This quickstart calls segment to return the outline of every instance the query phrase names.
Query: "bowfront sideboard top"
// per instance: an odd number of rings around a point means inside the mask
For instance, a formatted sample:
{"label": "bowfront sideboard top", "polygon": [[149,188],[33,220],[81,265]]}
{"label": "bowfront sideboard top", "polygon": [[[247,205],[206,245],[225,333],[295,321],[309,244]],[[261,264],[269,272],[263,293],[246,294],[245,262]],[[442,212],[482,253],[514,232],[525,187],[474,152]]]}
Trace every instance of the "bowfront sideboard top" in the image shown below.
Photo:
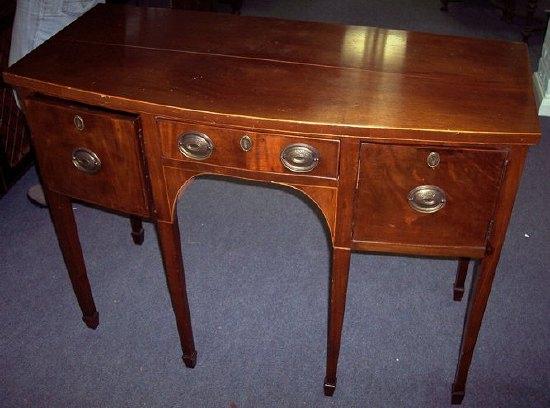
{"label": "bowfront sideboard top", "polygon": [[521,43],[463,38],[387,29],[274,19],[149,8],[121,7],[99,5],[14,66],[4,76],[14,86],[31,88],[54,96],[84,100],[96,105],[121,110],[132,109],[210,121],[277,129],[300,130],[365,137],[365,130],[394,129],[393,138],[406,138],[411,129],[419,132],[414,136],[426,140],[483,141],[532,144],[537,142],[539,133],[526,46]]}
{"label": "bowfront sideboard top", "polygon": [[331,252],[329,283],[325,395],[334,394],[344,315],[351,251],[450,257],[459,260],[451,299],[462,300],[470,259],[475,261],[451,399],[457,405],[464,397],[468,372],[506,234],[528,147],[539,142],[540,134],[525,44],[455,37],[387,29],[161,9],[98,5],[7,70],[3,76],[20,95],[30,127],[43,188],[68,273],[87,327],[96,328],[99,321],[78,237],[71,201],[78,200],[129,216],[135,244],[143,243],[142,219],[155,223],[167,283],[186,366],[194,368],[197,358],[187,297],[176,204],[178,198],[195,177],[208,174],[273,183],[297,190],[317,205],[327,226]]}

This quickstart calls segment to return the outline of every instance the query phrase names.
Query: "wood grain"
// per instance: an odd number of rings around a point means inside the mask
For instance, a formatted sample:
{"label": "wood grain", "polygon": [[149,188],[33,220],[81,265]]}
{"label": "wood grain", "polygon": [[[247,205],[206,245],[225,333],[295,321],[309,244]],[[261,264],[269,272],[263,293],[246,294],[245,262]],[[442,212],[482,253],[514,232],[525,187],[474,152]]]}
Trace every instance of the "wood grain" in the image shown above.
{"label": "wood grain", "polygon": [[[70,205],[73,198],[131,214],[134,236],[141,243],[141,218],[150,219],[156,226],[168,286],[186,366],[193,367],[197,363],[186,290],[176,207],[176,199],[195,177],[206,174],[278,184],[300,191],[317,205],[330,231],[332,255],[329,288],[325,395],[335,391],[351,250],[461,258],[455,283],[455,297],[464,287],[468,258],[481,260],[471,288],[451,402],[462,402],[469,368],[504,239],[528,145],[537,143],[540,137],[526,47],[522,44],[355,26],[99,5],[3,73],[26,103],[51,215],[77,298],[90,328],[98,323]],[[320,164],[312,172],[300,174],[287,171],[280,162],[280,150],[290,143],[309,143],[321,152]],[[410,208],[407,196],[412,187],[435,184],[446,192],[446,206],[434,214],[421,214]],[[214,153],[208,160],[198,161],[183,157],[175,145],[179,134],[193,130],[208,134],[214,142]],[[98,152],[105,167],[94,176],[77,173],[69,159],[73,148],[83,146]],[[440,164],[432,170],[425,161],[432,150],[440,154]],[[238,141],[246,133],[253,139],[253,149],[245,153]],[[84,131],[76,131],[72,122],[75,112],[87,123]],[[64,100],[44,102],[44,95]]]}
{"label": "wood grain", "polygon": [[487,253],[474,272],[471,291],[468,301],[461,342],[458,362],[452,389],[452,404],[460,404],[464,396],[468,374],[478,336],[492,286],[493,281],[506,235],[507,229],[522,173],[527,149],[523,147],[518,147],[510,151],[509,164],[506,171],[506,176],[501,190],[495,215],[495,222],[489,238]]}
{"label": "wood grain", "polygon": [[210,169],[204,169],[186,170],[177,167],[165,166],[163,169],[165,179],[166,191],[172,217],[174,217],[176,212],[176,205],[178,200],[194,179],[203,175],[219,175],[229,179],[246,180],[263,182],[267,182],[291,188],[300,192],[318,208],[325,222],[332,241],[334,241],[337,206],[337,195],[338,189],[333,187],[303,184],[287,176],[280,176],[275,179],[268,179],[271,175],[262,175],[263,177],[254,176],[253,173],[246,174],[213,167]]}
{"label": "wood grain", "polygon": [[332,259],[329,283],[329,298],[328,317],[327,340],[327,358],[326,373],[324,381],[324,393],[328,396],[332,396],[335,390],[337,379],[337,367],[340,349],[341,339],[346,300],[351,250],[344,248],[334,247],[332,253]]}
{"label": "wood grain", "polygon": [[[223,23],[214,14],[175,14],[167,21],[163,11],[140,12],[130,8],[118,9],[103,5],[93,10],[90,22],[84,18],[13,66],[5,74],[5,79],[13,85],[32,88],[55,96],[75,98],[121,110],[168,111],[181,118],[191,111],[210,122],[235,121],[254,127],[258,123],[273,129],[295,123],[316,127],[319,132],[352,133],[357,129],[389,128],[478,133],[477,140],[496,139],[501,132],[508,141],[510,134],[520,135],[526,143],[537,143],[539,131],[525,46],[503,42],[489,42],[364,28],[357,39],[353,27],[296,23],[291,24],[292,30],[283,38],[281,29],[273,31],[254,18],[227,16]],[[181,17],[185,21],[197,18],[196,33],[186,38],[174,21]],[[257,28],[245,36],[256,40],[234,41],[248,23]],[[85,31],[92,31],[102,38],[83,41],[73,41]],[[212,37],[219,33],[210,27],[218,27],[227,39],[214,46]],[[161,46],[161,39],[177,38],[180,45]],[[103,31],[93,29],[97,20],[111,21]],[[300,49],[284,50],[293,43]],[[367,48],[376,42],[375,53]],[[326,34],[317,37],[325,27]],[[348,31],[351,39],[346,41]]]}
{"label": "wood grain", "polygon": [[[147,217],[149,213],[146,199],[143,170],[138,144],[138,132],[139,126],[137,118],[132,116],[92,109],[83,106],[42,99],[31,99],[26,100],[28,121],[32,131],[32,137],[40,167],[41,179],[50,189],[83,201],[115,210]],[[95,174],[87,174],[77,169],[72,162],[73,151],[78,148],[85,148],[95,152],[101,161],[101,170]],[[84,120],[84,129],[78,131],[73,121],[76,114]]]}
{"label": "wood grain", "polygon": [[[485,247],[488,228],[492,219],[500,188],[507,151],[495,150],[461,149],[388,145],[366,143],[361,146],[360,172],[355,204],[353,241],[380,242],[426,246]],[[435,213],[420,213],[409,206],[408,193],[414,188],[422,185],[434,185],[442,189],[446,195],[446,205]],[[440,154],[440,164],[432,169],[427,164],[427,157],[432,151]]]}
{"label": "wood grain", "polygon": [[43,188],[46,200],[53,224],[55,229],[59,244],[73,289],[82,313],[82,319],[87,326],[92,329],[96,329],[99,323],[99,316],[94,301],[79,240],[77,227],[74,216],[72,204],[69,198],[50,190],[47,187]]}
{"label": "wood grain", "polygon": [[[297,174],[283,166],[280,156],[284,148],[292,144],[300,143],[310,145],[319,152],[319,163],[312,171],[298,174],[320,177],[338,178],[339,141],[329,140],[319,138],[294,137],[277,134],[269,134],[248,130],[233,130],[216,127],[163,120],[159,120],[159,125],[163,155],[165,157],[181,161],[198,162],[185,156],[179,151],[177,141],[180,135],[191,132],[198,132],[207,135],[211,140],[214,147],[212,155],[208,158],[200,162],[257,171],[287,174]],[[242,149],[239,143],[244,134],[249,136],[252,142],[252,148],[247,152]]]}
{"label": "wood grain", "polygon": [[188,303],[184,268],[182,259],[180,235],[177,214],[172,222],[158,221],[156,224],[159,246],[162,256],[166,280],[180,338],[180,342],[183,354],[182,358],[186,366],[193,369],[196,363],[197,353],[195,349],[194,340],[191,323],[191,318]]}
{"label": "wood grain", "polygon": [[[78,25],[72,25],[60,33],[56,39],[121,45],[145,48],[225,55],[243,58],[260,59],[325,66],[353,68],[383,72],[394,72],[440,79],[458,77],[465,79],[510,85],[530,86],[530,80],[525,74],[531,70],[525,56],[528,48],[523,44],[496,40],[477,39],[380,28],[315,22],[297,21],[252,16],[240,17],[223,14],[135,7],[116,7],[99,5],[80,20]],[[96,30],[99,25],[105,29]]]}

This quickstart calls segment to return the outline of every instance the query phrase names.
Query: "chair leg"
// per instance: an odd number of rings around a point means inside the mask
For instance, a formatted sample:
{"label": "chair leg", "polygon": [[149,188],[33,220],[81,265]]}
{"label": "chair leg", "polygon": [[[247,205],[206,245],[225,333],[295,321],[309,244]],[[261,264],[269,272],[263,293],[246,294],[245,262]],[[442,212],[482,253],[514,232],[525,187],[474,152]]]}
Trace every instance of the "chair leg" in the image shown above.
{"label": "chair leg", "polygon": [[142,225],[142,221],[140,218],[131,216],[133,217],[130,217],[131,228],[132,230],[131,235],[133,240],[136,245],[141,245],[144,241],[144,230]]}
{"label": "chair leg", "polygon": [[453,288],[453,297],[454,301],[461,301],[464,293],[464,286],[469,264],[469,258],[459,258],[457,271]]}

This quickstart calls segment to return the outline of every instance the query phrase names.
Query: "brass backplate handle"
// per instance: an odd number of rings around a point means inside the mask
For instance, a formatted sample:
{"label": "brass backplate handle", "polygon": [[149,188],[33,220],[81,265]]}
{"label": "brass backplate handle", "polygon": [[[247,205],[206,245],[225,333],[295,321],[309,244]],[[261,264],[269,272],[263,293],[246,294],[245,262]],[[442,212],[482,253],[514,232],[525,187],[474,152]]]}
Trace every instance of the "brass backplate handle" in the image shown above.
{"label": "brass backplate handle", "polygon": [[408,195],[408,202],[412,209],[421,213],[435,213],[445,206],[447,200],[444,190],[434,185],[423,185],[413,188]]}
{"label": "brass backplate handle", "polygon": [[210,138],[205,134],[197,132],[191,132],[180,135],[178,138],[178,149],[186,157],[197,160],[203,160],[209,158],[213,151],[214,146]]}
{"label": "brass backplate handle", "polygon": [[86,148],[78,148],[73,150],[72,155],[72,161],[74,166],[79,170],[85,173],[90,174],[95,174],[101,170],[101,162],[97,154],[90,150]]}
{"label": "brass backplate handle", "polygon": [[316,148],[306,144],[300,143],[287,145],[282,151],[280,157],[282,164],[288,169],[294,172],[308,172],[313,170],[319,164],[319,153]]}

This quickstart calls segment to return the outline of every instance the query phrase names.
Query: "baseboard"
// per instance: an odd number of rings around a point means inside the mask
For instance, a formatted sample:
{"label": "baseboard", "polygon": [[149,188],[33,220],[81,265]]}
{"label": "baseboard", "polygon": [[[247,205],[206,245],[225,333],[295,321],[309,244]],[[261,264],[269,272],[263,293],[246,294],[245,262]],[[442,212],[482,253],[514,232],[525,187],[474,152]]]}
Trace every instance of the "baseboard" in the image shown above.
{"label": "baseboard", "polygon": [[538,108],[538,112],[539,116],[550,116],[550,98],[545,98],[544,95],[545,93],[539,76],[536,71],[533,75],[533,85],[535,97]]}

